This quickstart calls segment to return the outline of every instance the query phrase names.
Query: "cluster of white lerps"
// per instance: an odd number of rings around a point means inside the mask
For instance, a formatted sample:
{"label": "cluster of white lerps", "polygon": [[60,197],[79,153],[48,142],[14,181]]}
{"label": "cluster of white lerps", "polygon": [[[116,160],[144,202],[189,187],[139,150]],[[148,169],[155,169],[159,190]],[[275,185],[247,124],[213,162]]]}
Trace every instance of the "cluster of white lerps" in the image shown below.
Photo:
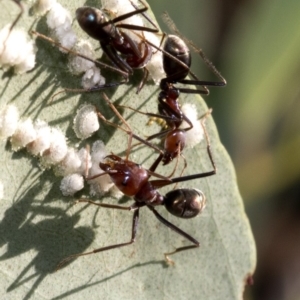
{"label": "cluster of white lerps", "polygon": [[[78,191],[84,188],[84,176],[94,176],[103,173],[98,164],[104,159],[107,154],[105,147],[102,141],[98,141],[93,144],[91,154],[86,148],[76,149],[67,145],[67,140],[65,136],[59,128],[49,126],[46,122],[39,120],[34,122],[30,119],[20,120],[17,108],[13,105],[6,105],[0,112],[0,139],[6,139],[10,138],[12,150],[17,151],[21,149],[26,148],[29,153],[40,158],[41,167],[47,168],[52,167],[57,176],[63,176],[61,187],[62,193],[66,196],[72,195]],[[91,185],[91,195],[101,195],[111,189],[113,185],[108,175],[103,175],[87,182]],[[91,128],[88,118],[91,122],[95,122],[95,114],[81,115],[82,110],[85,111],[85,105],[79,109],[76,117],[79,123],[86,124],[82,127],[85,135],[88,131],[83,127]],[[91,109],[91,105],[86,105],[87,109]],[[89,131],[89,136],[93,133]],[[86,120],[83,123],[82,118]],[[115,194],[115,190],[111,192]]]}
{"label": "cluster of white lerps", "polygon": [[0,30],[0,67],[7,70],[13,67],[16,74],[22,74],[34,68],[35,64],[35,60],[36,48],[33,40],[30,40],[28,34],[24,30],[14,29],[10,31],[11,25],[10,23]]}

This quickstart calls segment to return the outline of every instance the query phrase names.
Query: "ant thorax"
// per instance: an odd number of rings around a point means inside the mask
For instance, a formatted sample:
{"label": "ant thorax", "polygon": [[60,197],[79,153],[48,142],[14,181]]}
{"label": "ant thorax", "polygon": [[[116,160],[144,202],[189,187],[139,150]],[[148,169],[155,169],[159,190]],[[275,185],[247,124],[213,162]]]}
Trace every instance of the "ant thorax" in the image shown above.
{"label": "ant thorax", "polygon": [[135,195],[134,199],[138,204],[145,205],[154,206],[163,205],[164,203],[164,197],[160,194],[156,188],[154,188],[151,182],[152,181],[147,181],[143,186],[141,190]]}

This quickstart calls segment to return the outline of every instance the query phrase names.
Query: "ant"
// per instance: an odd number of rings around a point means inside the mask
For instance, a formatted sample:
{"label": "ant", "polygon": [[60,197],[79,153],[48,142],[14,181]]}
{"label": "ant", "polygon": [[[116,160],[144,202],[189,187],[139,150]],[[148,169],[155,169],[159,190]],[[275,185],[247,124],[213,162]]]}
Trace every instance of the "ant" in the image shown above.
{"label": "ant", "polygon": [[[149,8],[140,0],[144,7],[140,9],[129,0],[131,4],[135,9],[134,11],[121,15],[112,19],[109,18],[105,12],[96,8],[86,6],[76,9],[76,17],[81,28],[89,35],[100,42],[100,45],[108,57],[113,63],[115,67],[107,65],[99,61],[96,61],[86,56],[64,47],[50,38],[35,31],[31,32],[38,37],[44,39],[66,52],[95,63],[97,66],[109,69],[121,74],[125,79],[119,82],[108,83],[103,85],[98,85],[88,89],[70,89],[66,88],[52,96],[52,98],[63,92],[93,92],[108,88],[115,87],[128,82],[128,77],[133,73],[133,69],[144,68],[144,76],[136,92],[139,93],[148,78],[148,71],[145,67],[150,60],[153,53],[152,48],[149,44],[145,42],[143,36],[140,42],[137,42],[121,29],[126,29],[151,32],[156,33],[159,31],[153,21],[144,13]],[[137,14],[142,14],[156,29],[130,24],[115,24],[121,21],[125,20]]]}
{"label": "ant", "polygon": [[[219,82],[207,81],[201,81],[190,71],[191,63],[191,54],[187,45],[183,39],[175,35],[168,35],[165,41],[164,47],[160,49],[150,42],[146,41],[163,53],[163,67],[166,74],[165,78],[161,79],[160,84],[161,91],[158,97],[158,108],[159,114],[141,112],[125,105],[120,107],[128,108],[136,112],[155,118],[164,119],[167,125],[167,129],[146,138],[147,141],[160,136],[164,136],[164,152],[159,155],[158,162],[162,161],[164,165],[169,164],[175,158],[180,155],[184,158],[181,153],[185,146],[186,132],[192,129],[194,125],[182,111],[178,100],[180,93],[193,94],[203,94],[208,95],[209,91],[206,86],[211,86],[222,87],[226,85],[226,80],[207,58],[199,48],[195,50],[200,54],[204,61],[212,71],[220,80]],[[178,83],[196,85],[200,85],[204,89],[193,89],[179,88],[174,85]],[[164,18],[173,29],[178,33],[178,31],[168,15],[165,14]],[[189,126],[182,129],[181,126],[184,120]],[[189,73],[195,80],[185,79]],[[185,163],[182,174],[187,165],[185,158]],[[189,42],[194,48],[193,44]]]}
{"label": "ant", "polygon": [[[172,184],[210,176],[216,174],[216,168],[210,147],[210,141],[206,130],[205,123],[206,118],[211,114],[211,109],[201,118],[201,123],[204,132],[207,145],[207,152],[213,169],[210,171],[182,177],[168,178],[156,173],[157,161],[155,161],[149,169],[145,169],[141,165],[129,160],[130,143],[128,143],[128,151],[125,159],[113,154],[109,155],[105,158],[105,162],[100,162],[99,166],[104,172],[86,179],[89,180],[108,174],[119,190],[127,196],[133,197],[135,203],[129,206],[125,206],[103,203],[97,203],[88,199],[80,199],[76,202],[83,202],[93,204],[101,207],[131,211],[133,211],[133,217],[131,235],[130,241],[99,248],[92,251],[71,255],[62,260],[57,266],[56,270],[58,270],[71,260],[78,257],[97,253],[129,245],[135,242],[139,218],[139,209],[145,206],[153,212],[157,219],[169,228],[190,241],[192,245],[185,246],[177,248],[172,252],[164,253],[165,258],[168,263],[173,264],[175,263],[168,257],[174,254],[183,251],[199,247],[200,243],[193,237],[168,221],[164,218],[156,211],[155,206],[162,205],[173,215],[180,218],[192,218],[198,215],[205,207],[206,199],[204,193],[197,189],[179,189],[173,190],[164,195],[160,194],[158,190],[160,188]],[[159,179],[154,180],[150,180],[151,175]],[[115,124],[120,129],[124,128]],[[108,121],[107,121],[108,124],[114,124]],[[133,132],[128,132],[132,136]]]}
{"label": "ant", "polygon": [[[159,31],[156,25],[144,14],[148,9],[145,3],[140,0],[139,1],[144,7],[139,9],[130,1],[135,10],[131,12],[121,15],[112,19],[102,10],[92,7],[85,6],[81,7],[76,10],[76,18],[81,28],[91,37],[99,41],[101,47],[104,52],[113,63],[116,66],[121,70],[126,73],[127,81],[129,75],[133,74],[133,69],[144,69],[144,76],[136,92],[139,93],[148,78],[148,71],[145,67],[150,60],[153,52],[152,48],[142,37],[139,43],[135,40],[134,40],[124,31],[121,29],[127,29],[141,31],[145,31],[154,33],[158,33]],[[155,28],[149,28],[132,24],[127,24],[117,23],[138,14],[142,14]]]}

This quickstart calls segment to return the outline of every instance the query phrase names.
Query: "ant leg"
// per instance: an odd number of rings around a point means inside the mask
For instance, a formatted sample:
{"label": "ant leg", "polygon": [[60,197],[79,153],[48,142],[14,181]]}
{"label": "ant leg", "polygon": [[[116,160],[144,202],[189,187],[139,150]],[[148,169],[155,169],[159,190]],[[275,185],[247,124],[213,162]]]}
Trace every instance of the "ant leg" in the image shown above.
{"label": "ant leg", "polygon": [[[180,153],[180,154],[184,161],[184,165],[182,170],[180,174],[180,176],[181,178],[184,172],[187,167],[187,161],[185,157],[184,157],[182,153]],[[176,185],[175,186],[176,188]]]}
{"label": "ant leg", "polygon": [[[160,43],[158,47],[161,48],[164,40],[165,40],[165,39],[167,35],[165,32],[162,32],[162,37]],[[155,53],[153,50],[153,54],[155,54],[160,50],[156,49]]]}
{"label": "ant leg", "polygon": [[24,8],[20,1],[21,0],[12,0],[15,4],[16,2],[16,6],[17,4],[20,10],[20,12],[12,24],[9,31],[11,31],[18,22],[24,12]]}
{"label": "ant leg", "polygon": [[213,169],[212,171],[202,173],[193,175],[184,176],[172,179],[172,182],[176,183],[189,180],[193,180],[193,179],[206,177],[211,176],[216,174],[217,169],[212,155],[211,148],[210,140],[206,129],[205,122],[208,116],[211,114],[212,110],[213,109],[209,109],[200,119],[201,124],[203,129],[207,145],[207,151],[210,161],[212,165]]}
{"label": "ant leg", "polygon": [[157,33],[159,30],[158,28],[144,12],[148,11],[148,7],[142,0],[138,1],[145,7],[140,9],[130,1],[132,6],[136,9],[135,10],[117,17],[110,21],[102,24],[103,27],[110,24],[111,23],[116,23],[120,21],[122,21],[131,17],[137,14],[142,14],[149,22],[154,28],[149,28],[147,27],[130,24],[119,24],[115,25],[116,27],[121,28],[133,30],[144,31]]}
{"label": "ant leg", "polygon": [[128,82],[128,73],[125,68],[125,70],[108,65],[97,60],[94,60],[86,56],[72,50],[68,48],[61,46],[61,44],[46,36],[33,30],[30,32],[35,35],[39,38],[43,39],[49,42],[59,48],[63,50],[63,51],[75,56],[80,57],[94,63],[97,67],[102,68],[110,69],[111,70],[120,73],[125,79],[119,82],[109,83],[103,85],[99,85],[88,89],[72,89],[66,88],[54,94],[51,98],[51,103],[55,97],[60,94],[66,92],[84,93],[97,92],[104,89],[109,88],[116,87],[122,84],[124,84]]}
{"label": "ant leg", "polygon": [[86,148],[86,152],[85,167],[85,179],[89,178],[88,177],[89,169],[89,157],[90,151],[90,147],[87,143]]}
{"label": "ant leg", "polygon": [[113,47],[109,44],[100,41],[100,45],[103,51],[113,63],[115,65],[121,70],[126,73],[127,78],[128,76],[133,74],[133,72],[132,68],[128,65],[127,61],[120,56],[114,47]]}
{"label": "ant leg", "polygon": [[106,208],[109,208],[122,210],[133,211],[138,210],[141,206],[142,205],[138,206],[133,205],[131,206],[125,206],[109,204],[105,203],[101,203],[95,202],[91,200],[83,198],[76,200],[75,203],[76,204],[80,202],[81,203],[89,203],[98,206]]}
{"label": "ant leg", "polygon": [[[146,13],[142,12],[141,13],[146,20],[155,28],[158,29],[157,25],[156,25]],[[132,2],[134,1],[129,0],[132,6],[137,10],[140,9]],[[148,6],[141,0],[139,0],[139,1],[145,8],[146,6],[148,11]]]}
{"label": "ant leg", "polygon": [[136,94],[139,94],[142,89],[144,86],[148,78],[149,74],[149,72],[147,68],[145,66],[143,69],[144,75],[143,73],[143,77],[137,89]]}
{"label": "ant leg", "polygon": [[[182,119],[188,123],[189,127],[183,129],[181,130],[187,131],[192,129],[193,125],[191,121],[187,118],[185,114],[182,114],[180,118],[179,114],[168,105],[165,102],[161,101],[160,103],[166,111],[169,111],[169,113],[174,115],[177,117],[172,116],[164,115],[153,113],[149,113],[140,111],[129,106],[122,105],[118,105],[118,107],[129,109],[135,112],[151,117],[162,119],[166,121],[169,120],[173,122],[176,122],[182,120]],[[160,132],[147,137],[147,141],[167,134],[168,132],[172,130],[171,128],[167,128],[167,129]]]}
{"label": "ant leg", "polygon": [[124,128],[108,120],[98,111],[98,115],[100,119],[101,119],[106,123],[117,128],[126,132],[129,136],[128,146],[126,155],[126,159],[128,160],[131,148],[132,141],[132,137],[144,144],[159,152],[159,154],[163,152],[157,147],[148,142],[137,135],[133,133],[133,132],[130,126],[116,108],[104,92],[103,96],[105,100],[110,107],[121,121],[123,123],[124,123],[127,128],[127,129]]}
{"label": "ant leg", "polygon": [[[179,157],[181,156],[180,149],[181,146],[179,144],[178,149],[178,153],[176,157],[176,163],[171,173],[171,175],[170,173],[167,177],[166,175],[167,178],[171,178],[174,174],[177,169],[179,162]],[[182,175],[182,174],[183,171],[182,170],[180,177]],[[183,170],[186,168],[184,166],[184,169]],[[175,184],[175,186],[174,189],[176,186]]]}
{"label": "ant leg", "polygon": [[141,111],[133,108],[129,106],[123,105],[115,105],[118,107],[122,108],[129,109],[140,114],[142,114],[150,117],[154,117],[166,120],[174,120],[174,117],[163,115],[158,114],[154,113],[150,113]]}
{"label": "ant leg", "polygon": [[55,100],[53,99],[59,95],[59,94],[67,92],[80,93],[89,93],[98,92],[108,88],[116,87],[120,85],[124,84],[128,82],[128,80],[124,80],[124,81],[117,82],[104,84],[105,85],[97,85],[91,88],[87,89],[75,89],[65,88],[54,94],[51,98],[50,104],[53,101]]}
{"label": "ant leg", "polygon": [[66,52],[75,56],[77,56],[87,60],[91,62],[96,63],[94,64],[100,68],[105,68],[119,73],[125,77],[128,77],[128,73],[121,70],[121,69],[113,67],[114,66],[108,65],[97,60],[94,60],[86,56],[72,50],[68,48],[64,47],[59,43],[48,37],[36,31],[32,30],[31,33],[35,35],[39,38],[43,39],[47,41]]}
{"label": "ant leg", "polygon": [[[182,176],[184,172],[187,167],[187,163],[186,159],[182,154],[179,146],[178,151],[178,152],[176,160],[176,166],[175,166],[173,171],[169,177],[167,178],[171,178],[174,174],[177,168],[179,161],[179,157],[182,157],[184,161],[184,165],[181,172],[179,177],[183,177]],[[173,188],[173,190],[175,190],[178,184],[179,183],[176,183]]]}
{"label": "ant leg", "polygon": [[149,179],[152,175],[153,176],[160,178],[164,181],[172,183],[171,182],[172,179],[170,179],[174,173],[177,167],[178,163],[178,159],[177,157],[177,161],[173,171],[172,172],[169,176],[163,176],[156,173],[155,172],[155,171],[157,167],[160,163],[163,158],[163,154],[161,153],[148,170],[149,175]]}
{"label": "ant leg", "polygon": [[24,8],[20,1],[21,0],[12,0],[19,7],[20,11],[19,13],[13,22],[9,29],[7,37],[5,39],[4,44],[3,42],[4,48],[2,52],[3,54],[6,48],[6,43],[8,39],[11,32],[16,25],[20,19],[22,15],[24,12]]}
{"label": "ant leg", "polygon": [[[133,136],[133,132],[130,126],[123,117],[118,111],[112,103],[105,93],[103,93],[103,96],[105,100],[107,103],[117,116],[123,123],[127,128],[127,131],[125,128],[126,133],[129,135],[127,151],[126,152],[126,160],[130,159],[129,158],[132,141]],[[112,125],[111,121],[109,124]]]}
{"label": "ant leg", "polygon": [[85,256],[87,255],[94,254],[105,251],[121,247],[129,245],[135,242],[138,224],[139,218],[139,208],[137,208],[134,212],[133,217],[131,234],[131,238],[129,242],[117,244],[99,248],[89,252],[75,254],[69,256],[64,259],[59,263],[58,264],[55,270],[56,271],[62,268],[65,264],[74,259],[81,256]]}
{"label": "ant leg", "polygon": [[174,265],[174,261],[169,258],[169,256],[179,252],[195,248],[198,248],[200,245],[200,243],[195,239],[191,236],[176,226],[168,221],[164,218],[151,206],[147,206],[154,214],[159,221],[169,228],[185,238],[194,244],[194,245],[185,246],[183,247],[177,248],[172,252],[164,253],[167,263]]}

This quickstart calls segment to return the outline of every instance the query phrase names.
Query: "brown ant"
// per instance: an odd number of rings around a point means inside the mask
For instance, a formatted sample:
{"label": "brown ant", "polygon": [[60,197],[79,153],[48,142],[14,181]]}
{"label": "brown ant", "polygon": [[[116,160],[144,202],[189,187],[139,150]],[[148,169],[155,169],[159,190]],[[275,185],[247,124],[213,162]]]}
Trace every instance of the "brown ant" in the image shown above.
{"label": "brown ant", "polygon": [[[140,0],[144,7],[140,9],[129,0],[131,4],[135,9],[134,11],[124,14],[114,18],[110,19],[105,12],[96,8],[86,6],[76,9],[76,18],[81,28],[90,36],[100,42],[100,46],[116,67],[110,66],[75,52],[62,46],[48,37],[35,31],[31,32],[39,37],[48,41],[66,52],[93,62],[100,67],[110,69],[121,74],[125,79],[119,82],[108,83],[100,86],[100,85],[87,89],[70,89],[66,88],[62,91],[55,94],[52,98],[65,91],[72,92],[92,92],[101,90],[107,88],[115,87],[128,82],[128,77],[133,73],[133,69],[144,68],[144,76],[137,90],[137,94],[142,89],[148,77],[148,71],[145,67],[150,60],[153,52],[152,48],[149,44],[145,42],[143,36],[139,43],[128,36],[129,35],[120,29],[127,29],[141,31],[146,31],[156,33],[159,31],[156,26],[148,16],[144,14],[149,8]],[[142,14],[156,29],[130,24],[115,24],[121,21],[125,20],[137,14]]]}
{"label": "brown ant", "polygon": [[[127,29],[141,31],[146,31],[155,33],[159,32],[156,25],[144,14],[149,8],[140,0],[139,1],[144,7],[139,9],[130,1],[135,10],[131,12],[121,15],[112,19],[102,10],[92,7],[81,7],[76,10],[76,18],[81,28],[91,37],[99,41],[102,49],[115,66],[127,74],[127,77],[133,73],[133,69],[144,69],[144,76],[138,88],[137,93],[141,90],[148,77],[148,71],[145,67],[152,57],[152,48],[143,38],[138,42],[134,40],[125,32],[121,29]],[[127,19],[137,14],[141,14],[156,28],[147,28],[147,27],[130,24],[117,23]]]}
{"label": "brown ant", "polygon": [[[207,81],[201,81],[190,71],[191,63],[191,54],[189,48],[181,37],[174,35],[167,35],[164,46],[161,50],[147,40],[147,42],[159,50],[163,52],[163,67],[166,74],[165,78],[161,79],[160,86],[161,91],[158,97],[158,108],[159,114],[148,113],[144,113],[127,106],[122,106],[145,115],[165,120],[167,124],[168,128],[158,133],[148,137],[146,140],[148,141],[157,137],[164,136],[164,152],[159,155],[158,162],[162,161],[164,165],[169,163],[181,153],[185,146],[185,132],[193,128],[193,124],[182,111],[178,100],[180,93],[193,94],[203,94],[208,95],[209,91],[206,86],[210,86],[221,87],[226,85],[226,80],[207,58],[199,48],[195,50],[200,54],[204,61],[212,71],[220,80],[219,82]],[[179,88],[173,85],[177,83],[196,85],[200,85],[204,89],[193,89]],[[164,16],[170,26],[178,33],[178,31],[168,15]],[[183,121],[187,121],[188,127],[180,129]],[[195,80],[185,79],[189,73]],[[186,168],[186,160],[183,170]],[[191,44],[194,48],[196,47]]]}
{"label": "brown ant", "polygon": [[[164,253],[166,261],[171,264],[175,263],[169,257],[175,253],[199,247],[200,243],[191,236],[165,219],[156,211],[155,206],[162,205],[173,215],[180,218],[192,218],[198,215],[205,207],[206,199],[204,193],[197,189],[178,189],[170,191],[164,196],[159,193],[158,189],[168,185],[210,176],[216,174],[216,168],[211,151],[209,138],[204,124],[207,117],[210,115],[211,111],[208,111],[201,120],[201,124],[204,132],[207,145],[207,151],[213,170],[210,171],[182,177],[168,178],[156,173],[157,161],[155,161],[149,169],[145,169],[141,165],[129,160],[129,149],[125,159],[113,154],[107,156],[105,162],[100,162],[99,166],[105,172],[86,179],[90,180],[103,175],[108,174],[118,189],[127,196],[133,197],[135,203],[127,207],[125,206],[102,203],[97,203],[88,199],[80,199],[76,202],[81,202],[90,203],[101,207],[131,211],[133,211],[133,217],[131,235],[130,241],[99,248],[88,252],[71,255],[61,261],[57,266],[56,270],[58,270],[71,260],[78,257],[97,253],[129,245],[135,242],[139,218],[139,209],[145,206],[153,212],[157,219],[169,228],[190,241],[192,245],[185,246],[177,248],[172,252]],[[125,131],[135,138],[134,134],[115,124],[115,126]],[[159,179],[154,180],[150,180],[151,175]],[[113,124],[102,117],[107,123]],[[127,148],[130,149],[130,141]]]}

